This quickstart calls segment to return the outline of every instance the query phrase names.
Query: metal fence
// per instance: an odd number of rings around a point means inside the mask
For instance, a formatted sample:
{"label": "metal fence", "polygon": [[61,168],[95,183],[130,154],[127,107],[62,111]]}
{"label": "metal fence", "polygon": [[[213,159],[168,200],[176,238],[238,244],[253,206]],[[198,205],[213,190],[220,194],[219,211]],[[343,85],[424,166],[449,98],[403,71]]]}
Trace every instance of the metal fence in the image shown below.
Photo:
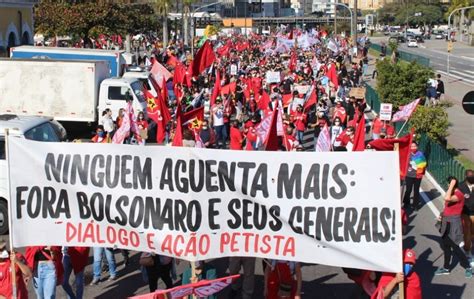
{"label": "metal fence", "polygon": [[[426,134],[419,134],[418,143],[419,141],[419,148],[424,154],[427,160],[427,169],[440,186],[447,191],[448,183],[446,179],[450,176],[454,176],[460,180],[464,179],[465,168],[459,161],[455,160],[453,153],[448,150],[445,146],[431,139]],[[370,85],[366,85],[366,100],[368,104],[375,113],[379,115],[381,102],[376,91]],[[410,131],[409,122],[403,129],[400,135],[401,137]],[[394,124],[397,131],[398,132],[403,125],[402,121]]]}
{"label": "metal fence", "polygon": [[[428,67],[430,66],[430,59],[419,55],[413,54],[403,51],[398,50],[399,56],[400,59],[405,61],[410,62],[416,61],[419,64]],[[381,52],[381,47],[379,44],[375,44],[371,43],[371,48],[376,51]],[[387,56],[390,56],[392,53],[391,49],[388,46],[386,52]]]}

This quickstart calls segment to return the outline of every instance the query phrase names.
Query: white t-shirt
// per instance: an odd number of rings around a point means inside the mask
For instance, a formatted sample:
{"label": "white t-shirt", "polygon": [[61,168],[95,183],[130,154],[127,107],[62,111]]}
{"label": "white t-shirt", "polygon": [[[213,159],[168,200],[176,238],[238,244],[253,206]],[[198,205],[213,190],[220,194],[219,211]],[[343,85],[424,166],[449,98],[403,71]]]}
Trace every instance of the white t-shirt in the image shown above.
{"label": "white t-shirt", "polygon": [[108,133],[113,132],[115,128],[114,129],[114,124],[113,120],[110,116],[106,115],[105,114],[102,118],[102,124],[104,128],[104,131]]}
{"label": "white t-shirt", "polygon": [[217,107],[217,106],[212,109],[213,122],[213,126],[220,126],[224,125],[224,109],[221,105],[221,107]]}

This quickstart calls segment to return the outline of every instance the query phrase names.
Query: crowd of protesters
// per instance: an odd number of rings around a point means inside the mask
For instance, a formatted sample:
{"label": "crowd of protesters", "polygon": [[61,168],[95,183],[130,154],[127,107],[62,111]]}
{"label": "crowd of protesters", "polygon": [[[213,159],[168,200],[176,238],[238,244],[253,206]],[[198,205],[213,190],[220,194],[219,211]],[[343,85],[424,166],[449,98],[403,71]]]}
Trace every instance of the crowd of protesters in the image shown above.
{"label": "crowd of protesters", "polygon": [[[162,63],[173,75],[161,87],[155,110],[134,114],[130,105],[121,109],[117,118],[113,119],[110,109],[105,110],[92,140],[96,143],[133,143],[145,145],[148,141],[166,145],[236,150],[317,151],[320,139],[327,136],[328,144],[322,151],[368,151],[367,140],[394,139],[397,134],[393,124],[376,117],[369,129],[365,124],[366,101],[351,91],[362,86],[367,75],[369,41],[362,37],[355,46],[349,39],[341,36],[328,36],[326,32],[317,30],[306,31],[289,29],[265,36],[251,33],[249,37],[237,35],[219,37],[213,42],[206,41],[201,48],[210,47],[213,53],[204,53],[196,74],[189,51],[176,41],[164,49],[157,45],[146,57],[140,58],[143,64]],[[62,248],[41,246],[28,248],[25,257],[5,250],[5,244],[0,244],[0,297],[11,298],[11,274],[8,270],[12,263],[16,264],[18,298],[27,298],[25,283],[32,277],[37,298],[54,298],[57,285],[62,285],[69,298],[83,298],[84,284],[84,269],[88,262],[89,249],[77,247]],[[450,274],[451,256],[455,255],[466,270],[466,278],[472,277],[472,242],[474,238],[474,226],[473,171],[468,171],[464,182],[460,183],[455,178],[451,179],[444,211],[440,219],[441,244],[444,252],[444,263],[435,275]],[[404,264],[403,273],[377,273],[361,269],[342,269],[360,289],[360,298],[390,298],[400,291],[399,286],[402,281],[406,298],[422,298],[420,279],[415,271],[416,253],[407,247],[403,253]],[[264,259],[264,298],[302,298],[302,273],[300,263]],[[159,278],[170,289],[177,277],[176,266],[177,260],[164,256],[142,252],[139,260],[144,279],[148,283],[150,292],[157,290]],[[416,142],[412,142],[407,172],[404,181],[405,193],[402,199],[405,209],[419,208],[419,191],[427,160],[418,149]],[[243,272],[242,283],[232,285],[230,297],[248,299],[254,295],[256,259],[231,257],[229,261],[229,274]],[[109,281],[115,280],[117,275],[113,248],[93,248],[94,263],[94,275],[91,285],[102,284],[103,265],[101,260],[106,260]],[[186,269],[182,275],[182,284],[216,278],[216,271],[208,262],[198,262]],[[203,111],[183,123],[183,116],[199,109]],[[270,134],[272,124],[275,116],[278,120],[277,130]],[[278,80],[269,79],[269,73],[279,73]],[[68,283],[73,271],[75,290]],[[464,248],[458,247],[463,240]],[[153,119],[150,113],[157,113]]]}

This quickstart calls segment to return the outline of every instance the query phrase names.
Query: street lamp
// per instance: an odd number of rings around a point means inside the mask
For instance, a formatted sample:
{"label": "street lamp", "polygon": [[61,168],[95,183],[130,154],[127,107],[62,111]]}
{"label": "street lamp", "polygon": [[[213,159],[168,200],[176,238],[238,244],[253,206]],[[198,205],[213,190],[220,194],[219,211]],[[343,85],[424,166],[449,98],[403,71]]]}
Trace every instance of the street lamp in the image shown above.
{"label": "street lamp", "polygon": [[[351,35],[353,36],[353,40],[355,35],[354,28],[354,18],[353,13],[349,6],[345,4],[336,2],[326,2],[326,4],[331,5],[340,6],[344,7],[349,10],[350,14],[351,22]],[[316,2],[323,3],[322,1],[318,1]],[[336,15],[335,16],[336,18]]]}
{"label": "street lamp", "polygon": [[[450,38],[451,32],[451,18],[454,13],[460,10],[462,10],[474,8],[474,6],[466,6],[468,7],[463,7],[455,9],[451,12],[448,18],[448,38]],[[450,71],[450,60],[449,62],[450,51],[448,51],[447,60],[447,71],[449,77]]]}
{"label": "street lamp", "polygon": [[193,10],[192,15],[191,22],[192,20],[192,32],[191,51],[191,55],[194,56],[194,40],[195,36],[194,19],[195,13],[202,9],[209,7],[214,6],[218,4],[225,4],[227,5],[234,4],[234,0],[222,0],[224,1],[219,1],[204,5],[201,6]]}

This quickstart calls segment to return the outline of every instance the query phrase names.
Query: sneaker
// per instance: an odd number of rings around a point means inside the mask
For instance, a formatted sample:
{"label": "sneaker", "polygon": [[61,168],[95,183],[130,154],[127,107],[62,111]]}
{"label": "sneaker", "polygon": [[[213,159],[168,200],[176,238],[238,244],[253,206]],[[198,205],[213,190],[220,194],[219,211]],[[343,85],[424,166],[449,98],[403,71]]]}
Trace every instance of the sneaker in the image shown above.
{"label": "sneaker", "polygon": [[116,280],[116,276],[110,276],[108,280],[106,281],[112,282],[110,281],[115,281]]}
{"label": "sneaker", "polygon": [[91,282],[90,284],[91,286],[98,285],[100,281],[100,279],[98,278],[94,278]]}
{"label": "sneaker", "polygon": [[450,273],[451,272],[447,269],[443,268],[439,268],[435,273],[435,275],[449,275]]}
{"label": "sneaker", "polygon": [[465,271],[465,277],[470,279],[471,277],[472,279],[472,268],[467,268]]}

